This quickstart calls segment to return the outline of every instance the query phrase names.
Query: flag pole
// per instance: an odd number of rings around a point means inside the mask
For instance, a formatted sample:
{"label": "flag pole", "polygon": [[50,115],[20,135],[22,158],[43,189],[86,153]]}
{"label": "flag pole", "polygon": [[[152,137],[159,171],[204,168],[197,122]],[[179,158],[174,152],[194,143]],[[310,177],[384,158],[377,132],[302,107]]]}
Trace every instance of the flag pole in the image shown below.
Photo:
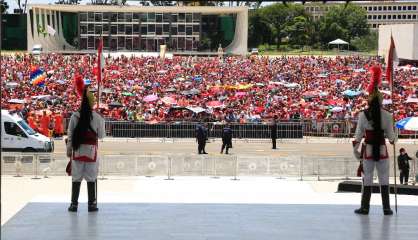
{"label": "flag pole", "polygon": [[[395,123],[394,108],[394,99],[393,95],[394,87],[394,68],[393,63],[394,61],[393,56],[395,47],[392,34],[391,32],[391,40],[388,59],[387,68],[390,66],[390,71],[389,82],[391,90],[392,108],[392,113],[393,123]],[[395,131],[396,136],[394,141],[393,144],[393,159],[394,179],[394,185],[395,205],[395,212],[397,215],[398,210],[397,197],[397,180],[396,159],[396,140],[398,136],[398,132],[395,126],[393,126]]]}

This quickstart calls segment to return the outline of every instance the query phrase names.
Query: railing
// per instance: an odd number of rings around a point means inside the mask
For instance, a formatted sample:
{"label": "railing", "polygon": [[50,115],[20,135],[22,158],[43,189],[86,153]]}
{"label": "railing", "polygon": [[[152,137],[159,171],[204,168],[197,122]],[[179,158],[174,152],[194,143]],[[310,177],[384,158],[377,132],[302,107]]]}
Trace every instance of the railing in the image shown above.
{"label": "railing", "polygon": [[[348,156],[342,156],[328,157],[303,155],[283,157],[236,155],[220,155],[176,154],[164,154],[156,155],[152,154],[134,155],[110,155],[106,154],[100,156],[99,169],[99,178],[116,175],[131,176],[166,176],[168,180],[176,176],[196,176],[227,177],[237,179],[241,176],[267,176],[280,178],[287,177],[296,178],[301,180],[310,179],[316,180],[333,179],[356,179],[358,161]],[[1,162],[2,175],[31,176],[35,179],[56,175],[65,175],[65,169],[69,159],[64,155],[59,154],[21,153],[7,153],[3,152]],[[412,171],[416,177],[416,159]],[[390,167],[390,175],[393,176],[393,167]]]}
{"label": "railing", "polygon": [[[153,137],[164,138],[194,138],[195,134],[196,122],[171,122],[154,124],[150,124],[143,122],[115,121],[106,121],[106,136],[111,137],[151,138]],[[305,136],[310,137],[322,137],[345,138],[350,138],[354,136],[357,120],[305,120],[303,121],[282,121],[278,123],[278,139],[282,139],[301,138]],[[234,138],[245,139],[266,139],[270,138],[270,127],[268,122],[260,123],[245,123],[247,124],[232,123],[231,126],[234,132]],[[210,136],[217,138],[221,136],[223,125],[218,123],[208,123],[208,127]],[[399,138],[418,139],[418,132],[414,131],[407,131],[401,130],[399,133]],[[67,129],[68,119],[65,120],[65,130]]]}

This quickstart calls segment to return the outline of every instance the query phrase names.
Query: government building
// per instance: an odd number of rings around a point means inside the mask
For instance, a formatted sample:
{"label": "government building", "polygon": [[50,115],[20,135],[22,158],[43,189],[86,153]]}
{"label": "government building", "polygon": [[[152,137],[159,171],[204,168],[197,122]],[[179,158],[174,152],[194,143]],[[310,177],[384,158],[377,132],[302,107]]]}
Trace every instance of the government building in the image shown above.
{"label": "government building", "polygon": [[34,45],[38,44],[42,45],[44,51],[96,51],[100,38],[103,38],[104,51],[149,52],[160,52],[160,45],[166,45],[167,51],[182,54],[204,52],[216,52],[220,46],[224,49],[225,53],[237,55],[245,55],[247,51],[248,25],[248,7],[200,7],[177,6],[163,7],[88,5],[30,5],[27,14],[27,47],[30,51]]}
{"label": "government building", "polygon": [[[377,30],[380,25],[397,24],[405,24],[418,23],[418,1],[386,1],[383,0],[379,1],[351,1],[350,3],[357,5],[361,7],[367,11],[367,20],[369,25],[371,29]],[[315,20],[321,18],[332,6],[345,4],[345,1],[327,1],[325,5],[321,2],[308,2],[304,5],[305,11],[311,14]]]}

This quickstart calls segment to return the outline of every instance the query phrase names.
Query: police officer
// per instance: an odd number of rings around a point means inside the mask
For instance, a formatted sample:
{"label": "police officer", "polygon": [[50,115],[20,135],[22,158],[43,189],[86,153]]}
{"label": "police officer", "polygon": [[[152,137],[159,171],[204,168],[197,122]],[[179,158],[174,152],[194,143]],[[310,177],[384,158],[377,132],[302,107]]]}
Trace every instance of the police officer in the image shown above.
{"label": "police officer", "polygon": [[409,162],[413,158],[409,157],[404,148],[401,148],[400,150],[400,154],[398,157],[398,165],[400,172],[400,183],[403,184],[407,185],[408,184],[409,174],[410,167]]}
{"label": "police officer", "polygon": [[226,151],[225,154],[229,154],[228,153],[229,148],[232,148],[232,130],[229,123],[227,123],[223,130],[222,135],[222,145],[221,152],[219,153],[223,154],[223,151],[226,147]]}
{"label": "police officer", "polygon": [[276,149],[277,130],[277,122],[278,116],[276,115],[275,114],[272,122],[270,126],[270,133],[272,141],[272,149]]}
{"label": "police officer", "polygon": [[198,144],[198,154],[207,154],[205,150],[206,141],[207,137],[207,128],[200,122],[196,127],[196,140]]}

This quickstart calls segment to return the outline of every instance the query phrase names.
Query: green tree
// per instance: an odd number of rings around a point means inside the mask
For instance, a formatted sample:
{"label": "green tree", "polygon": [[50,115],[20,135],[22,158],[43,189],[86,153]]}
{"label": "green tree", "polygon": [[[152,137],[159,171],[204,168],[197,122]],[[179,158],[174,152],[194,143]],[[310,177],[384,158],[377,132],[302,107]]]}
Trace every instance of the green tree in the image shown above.
{"label": "green tree", "polygon": [[358,6],[349,3],[346,7],[344,5],[332,7],[330,9],[324,16],[320,21],[320,25],[319,30],[322,44],[326,44],[330,41],[340,38],[344,40],[349,41],[355,37],[360,37],[369,34],[369,27],[367,23],[366,10]]}
{"label": "green tree", "polygon": [[312,31],[312,26],[308,20],[308,18],[303,16],[298,16],[294,18],[286,25],[284,32],[285,31],[289,40],[289,44],[293,46],[303,47],[304,45],[308,45],[309,43],[309,35]]}
{"label": "green tree", "polygon": [[0,0],[0,13],[2,14],[6,13],[9,7],[7,2],[4,0]]}
{"label": "green tree", "polygon": [[268,24],[268,19],[264,18],[260,11],[252,10],[254,11],[250,11],[249,16],[249,27],[248,31],[249,37],[248,39],[249,43],[248,42],[250,48],[257,47],[261,44],[268,43],[272,42],[272,34],[270,26]]}

